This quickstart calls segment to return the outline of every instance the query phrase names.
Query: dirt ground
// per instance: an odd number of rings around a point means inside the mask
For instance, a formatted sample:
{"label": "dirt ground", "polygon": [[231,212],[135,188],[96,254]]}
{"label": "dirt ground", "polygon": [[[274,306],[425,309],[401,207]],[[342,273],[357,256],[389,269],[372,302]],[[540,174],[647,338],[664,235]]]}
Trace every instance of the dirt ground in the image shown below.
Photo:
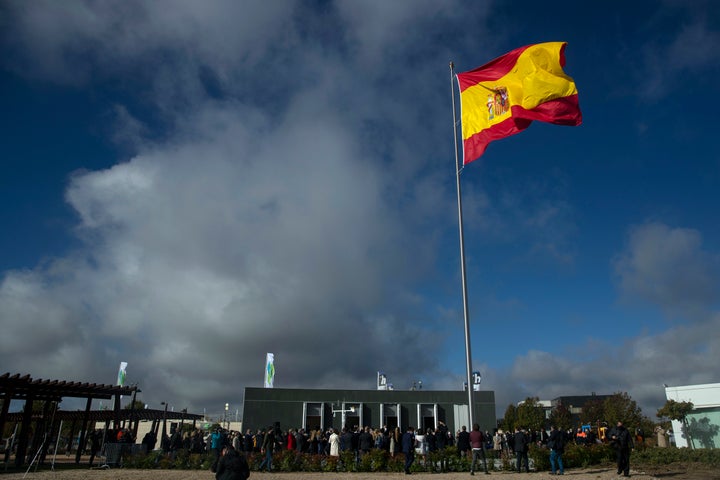
{"label": "dirt ground", "polygon": [[[59,465],[53,471],[49,465],[27,472],[3,474],[0,466],[0,480],[19,480],[25,478],[35,480],[213,480],[215,475],[209,471],[187,470],[137,470],[117,468],[109,468],[105,469],[75,468]],[[407,478],[403,473],[277,473],[252,472],[251,479],[266,480],[374,480],[379,478],[383,480]],[[652,471],[643,471],[639,469],[631,469],[631,478],[641,480],[720,480],[720,471],[680,466],[670,466]],[[624,477],[617,475],[614,468],[567,469],[563,478],[582,480],[614,480]],[[548,472],[515,473],[498,471],[487,475],[476,473],[473,478],[498,478],[504,480],[547,479],[556,479]],[[467,473],[414,473],[410,478],[417,480],[469,480],[471,475]]]}

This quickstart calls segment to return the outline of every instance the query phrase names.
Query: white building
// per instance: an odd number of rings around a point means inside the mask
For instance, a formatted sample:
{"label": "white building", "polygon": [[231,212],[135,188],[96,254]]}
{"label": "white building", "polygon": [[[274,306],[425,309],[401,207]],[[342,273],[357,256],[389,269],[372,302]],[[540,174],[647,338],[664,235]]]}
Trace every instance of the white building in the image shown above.
{"label": "white building", "polygon": [[688,439],[692,444],[692,448],[717,448],[720,444],[720,383],[692,385],[685,386],[665,387],[666,399],[678,402],[692,402],[694,406],[693,411],[687,417],[688,432],[684,432],[680,421],[672,420],[672,427],[677,447],[688,447]]}

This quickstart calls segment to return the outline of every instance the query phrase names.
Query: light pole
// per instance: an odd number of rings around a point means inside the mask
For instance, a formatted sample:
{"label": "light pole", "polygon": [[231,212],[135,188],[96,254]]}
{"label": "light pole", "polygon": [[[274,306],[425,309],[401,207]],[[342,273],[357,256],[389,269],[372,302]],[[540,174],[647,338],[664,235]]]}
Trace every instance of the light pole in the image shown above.
{"label": "light pole", "polygon": [[228,415],[229,403],[225,403],[224,423],[226,425],[226,429],[229,430],[229,423],[227,415]]}

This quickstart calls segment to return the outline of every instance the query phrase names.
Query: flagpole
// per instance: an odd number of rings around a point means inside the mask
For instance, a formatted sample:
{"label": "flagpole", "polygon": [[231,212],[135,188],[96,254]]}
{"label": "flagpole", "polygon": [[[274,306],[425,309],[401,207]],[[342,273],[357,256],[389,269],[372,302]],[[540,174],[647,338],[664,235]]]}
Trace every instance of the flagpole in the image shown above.
{"label": "flagpole", "polygon": [[460,178],[461,170],[458,151],[459,153],[457,130],[457,123],[454,90],[453,84],[455,75],[453,62],[450,62],[450,75],[454,138],[456,177],[459,230],[460,254],[462,286],[465,339],[466,363],[467,386],[468,398],[468,420],[469,418],[468,430],[472,430],[473,426],[473,404],[472,364],[471,357],[470,333],[469,312],[467,294],[466,267],[465,257],[463,223],[461,195],[461,183]]}

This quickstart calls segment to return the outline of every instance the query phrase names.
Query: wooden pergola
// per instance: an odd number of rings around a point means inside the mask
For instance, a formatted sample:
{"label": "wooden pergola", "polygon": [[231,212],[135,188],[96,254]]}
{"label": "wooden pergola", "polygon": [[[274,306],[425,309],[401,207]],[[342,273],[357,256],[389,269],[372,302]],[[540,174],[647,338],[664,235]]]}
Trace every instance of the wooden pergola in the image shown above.
{"label": "wooden pergola", "polygon": [[[56,424],[63,421],[81,422],[79,445],[76,455],[76,463],[80,463],[80,458],[90,422],[113,422],[113,428],[120,428],[121,422],[135,422],[135,431],[140,420],[164,421],[174,419],[196,421],[204,417],[184,412],[170,412],[166,410],[130,409],[122,409],[120,404],[122,396],[134,396],[138,390],[137,386],[123,386],[55,380],[34,379],[27,375],[5,373],[0,376],[0,399],[2,399],[2,409],[0,413],[0,435],[4,430],[6,423],[13,422],[20,427],[16,442],[17,447],[15,461],[17,466],[24,465],[27,455],[33,422],[35,432],[53,432]],[[84,411],[62,411],[57,408],[62,398],[86,398],[86,407]],[[114,400],[112,410],[91,410],[92,399]],[[23,412],[9,413],[11,400],[25,401]],[[34,435],[32,448],[33,452],[41,447],[44,435]],[[33,411],[33,402],[43,402],[42,411]]]}

